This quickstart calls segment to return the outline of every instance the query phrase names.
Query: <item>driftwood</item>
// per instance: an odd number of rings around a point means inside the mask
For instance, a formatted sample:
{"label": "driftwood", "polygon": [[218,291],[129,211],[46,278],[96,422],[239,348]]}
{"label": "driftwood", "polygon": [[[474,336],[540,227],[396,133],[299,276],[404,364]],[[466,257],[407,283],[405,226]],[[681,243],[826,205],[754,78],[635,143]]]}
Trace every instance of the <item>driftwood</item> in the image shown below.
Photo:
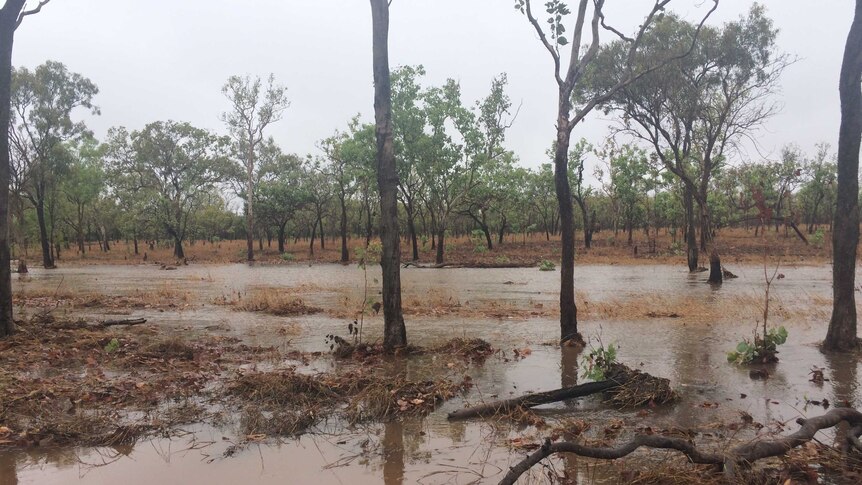
{"label": "driftwood", "polygon": [[500,413],[506,413],[520,407],[525,408],[586,396],[608,390],[620,386],[619,382],[612,380],[603,380],[539,393],[529,394],[511,399],[497,401],[473,407],[462,409],[449,413],[447,417],[451,420],[465,419],[473,417],[488,416]]}
{"label": "driftwood", "polygon": [[129,319],[108,320],[104,321],[99,324],[104,327],[113,326],[129,325],[127,326],[143,324],[147,322],[147,319],[143,318],[133,318]]}
{"label": "driftwood", "polygon": [[570,442],[552,443],[548,438],[541,447],[512,467],[501,481],[499,485],[513,485],[521,475],[545,458],[556,453],[573,453],[582,457],[611,460],[625,457],[641,447],[681,451],[694,464],[709,464],[721,467],[729,481],[734,482],[740,468],[745,467],[760,459],[783,455],[792,449],[812,440],[818,431],[834,427],[843,422],[849,423],[851,427],[844,437],[845,444],[841,448],[862,449],[859,437],[862,433],[862,413],[852,408],[835,408],[823,415],[808,419],[798,418],[797,423],[802,427],[791,435],[771,440],[757,440],[736,447],[726,452],[709,453],[700,451],[692,442],[684,439],[651,435],[638,435],[633,440],[616,447],[592,447]]}
{"label": "driftwood", "polygon": [[525,395],[515,398],[493,402],[452,412],[448,415],[448,419],[453,420],[507,413],[517,408],[526,408],[590,395],[607,391],[610,396],[609,402],[622,407],[639,406],[650,402],[661,404],[672,401],[677,395],[671,390],[668,379],[658,378],[637,370],[633,370],[621,364],[613,363],[606,372],[607,379],[549,391]]}

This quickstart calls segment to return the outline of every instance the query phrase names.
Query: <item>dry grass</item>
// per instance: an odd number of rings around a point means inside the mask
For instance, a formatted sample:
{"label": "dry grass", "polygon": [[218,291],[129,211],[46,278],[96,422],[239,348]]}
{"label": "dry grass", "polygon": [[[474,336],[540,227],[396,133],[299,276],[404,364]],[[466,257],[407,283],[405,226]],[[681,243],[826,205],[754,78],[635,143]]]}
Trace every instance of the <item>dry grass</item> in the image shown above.
{"label": "dry grass", "polygon": [[322,309],[308,305],[300,298],[292,295],[295,291],[286,291],[280,288],[270,287],[257,287],[245,293],[233,293],[230,297],[223,296],[215,300],[215,304],[228,306],[237,311],[260,312],[278,316],[294,316],[320,313]]}

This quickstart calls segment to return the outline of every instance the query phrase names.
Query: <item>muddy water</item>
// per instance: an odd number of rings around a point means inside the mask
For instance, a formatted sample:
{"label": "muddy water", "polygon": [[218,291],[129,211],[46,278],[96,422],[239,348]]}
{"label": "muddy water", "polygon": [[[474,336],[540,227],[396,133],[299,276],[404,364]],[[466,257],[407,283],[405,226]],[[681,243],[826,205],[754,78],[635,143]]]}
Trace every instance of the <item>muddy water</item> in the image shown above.
{"label": "muddy water", "polygon": [[[278,445],[254,447],[228,459],[220,456],[236,437],[230,429],[190,428],[187,437],[147,441],[129,449],[66,449],[0,453],[0,484],[13,483],[389,483],[494,483],[524,452],[508,448],[507,439],[518,435],[537,440],[548,431],[520,430],[478,422],[448,423],[445,414],[465,404],[457,397],[425,419],[370,426],[333,436],[325,427],[313,435]],[[598,431],[611,420],[624,419],[625,427],[690,428],[700,432],[699,441],[708,446],[726,441],[725,432],[715,424],[737,422],[743,410],[768,427],[778,422],[792,422],[797,416],[822,414],[822,408],[805,404],[807,399],[860,404],[859,363],[855,358],[830,358],[820,353],[815,345],[824,336],[827,317],[773,319],[789,328],[790,336],[768,381],[749,380],[748,371],[726,364],[725,354],[743,336],[750,335],[757,315],[744,318],[729,310],[731,317],[705,322],[685,318],[583,321],[582,332],[620,345],[620,361],[670,379],[683,398],[678,404],[638,417],[636,411],[610,410],[596,398],[546,406],[540,413],[551,422],[571,416],[592,422]],[[338,305],[346,295],[362,298],[365,274],[354,266],[201,266],[163,272],[152,266],[96,266],[33,272],[27,281],[16,281],[16,291],[63,287],[113,294],[164,289],[190,292],[190,306],[179,311],[135,311],[168,328],[235,335],[252,342],[308,350],[325,350],[323,335],[344,332],[345,321],[321,315],[288,319],[256,314],[238,313],[209,304],[214,298],[258,286],[313,287],[308,298],[318,305]],[[476,385],[465,398],[468,403],[573,384],[578,377],[578,355],[550,344],[558,336],[558,322],[551,318],[513,319],[447,317],[409,317],[408,336],[416,344],[431,345],[455,336],[480,336],[506,352],[468,370]],[[578,290],[589,301],[672,295],[694,295],[707,306],[731,310],[743,295],[762,294],[763,267],[747,266],[731,268],[741,277],[715,289],[704,283],[706,274],[688,275],[683,268],[667,266],[579,266],[576,273]],[[452,299],[465,305],[473,301],[502,301],[515,305],[554,305],[559,274],[527,269],[407,269],[402,272],[406,296]],[[785,278],[776,281],[772,294],[787,307],[810,307],[831,293],[830,267],[782,267]],[[580,478],[577,483],[615,483],[609,465],[563,458],[555,462],[555,470]],[[447,362],[425,358],[408,362],[399,371],[414,376],[445,367]],[[819,386],[808,381],[812,365],[825,368],[829,381]],[[366,325],[372,339],[380,333],[381,317],[370,317]],[[372,294],[378,290],[379,273],[369,270],[368,279]],[[513,349],[531,348],[529,356],[515,360]],[[291,332],[277,332],[288,324]]]}

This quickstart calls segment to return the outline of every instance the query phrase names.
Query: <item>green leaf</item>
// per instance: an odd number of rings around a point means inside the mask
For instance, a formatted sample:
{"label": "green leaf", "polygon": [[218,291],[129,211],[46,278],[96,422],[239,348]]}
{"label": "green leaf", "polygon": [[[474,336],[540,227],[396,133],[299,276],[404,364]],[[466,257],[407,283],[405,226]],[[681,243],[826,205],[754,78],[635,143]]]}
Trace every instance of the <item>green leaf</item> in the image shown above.
{"label": "green leaf", "polygon": [[562,45],[566,45],[568,44],[568,40],[564,36],[560,36],[557,40],[558,44]]}
{"label": "green leaf", "polygon": [[741,342],[737,345],[736,350],[737,352],[742,354],[745,353],[750,350],[750,346],[745,342]]}

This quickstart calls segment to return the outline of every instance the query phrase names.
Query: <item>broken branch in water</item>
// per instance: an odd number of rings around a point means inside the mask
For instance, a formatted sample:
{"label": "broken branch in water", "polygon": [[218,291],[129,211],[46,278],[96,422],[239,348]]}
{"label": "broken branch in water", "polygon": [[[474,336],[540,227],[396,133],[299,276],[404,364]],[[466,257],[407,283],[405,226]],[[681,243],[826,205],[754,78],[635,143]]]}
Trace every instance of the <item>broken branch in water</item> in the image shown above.
{"label": "broken branch in water", "polygon": [[800,418],[796,421],[802,428],[788,436],[771,440],[756,441],[744,444],[724,453],[709,453],[700,451],[693,443],[684,439],[651,435],[639,435],[629,442],[614,448],[604,447],[592,447],[570,442],[552,443],[549,439],[537,450],[512,467],[501,481],[499,485],[513,485],[521,475],[545,458],[556,453],[572,453],[584,457],[610,460],[625,457],[641,447],[676,450],[687,456],[692,463],[720,465],[728,479],[733,481],[740,466],[750,464],[761,459],[783,455],[792,449],[812,440],[815,434],[820,430],[834,427],[843,422],[849,423],[852,427],[845,437],[849,446],[855,447],[859,441],[858,436],[862,434],[862,413],[852,408],[835,408],[821,416],[807,419]]}
{"label": "broken branch in water", "polygon": [[107,320],[102,322],[100,325],[104,327],[110,326],[131,325],[136,325],[146,323],[148,319],[142,318],[133,318],[131,319]]}

